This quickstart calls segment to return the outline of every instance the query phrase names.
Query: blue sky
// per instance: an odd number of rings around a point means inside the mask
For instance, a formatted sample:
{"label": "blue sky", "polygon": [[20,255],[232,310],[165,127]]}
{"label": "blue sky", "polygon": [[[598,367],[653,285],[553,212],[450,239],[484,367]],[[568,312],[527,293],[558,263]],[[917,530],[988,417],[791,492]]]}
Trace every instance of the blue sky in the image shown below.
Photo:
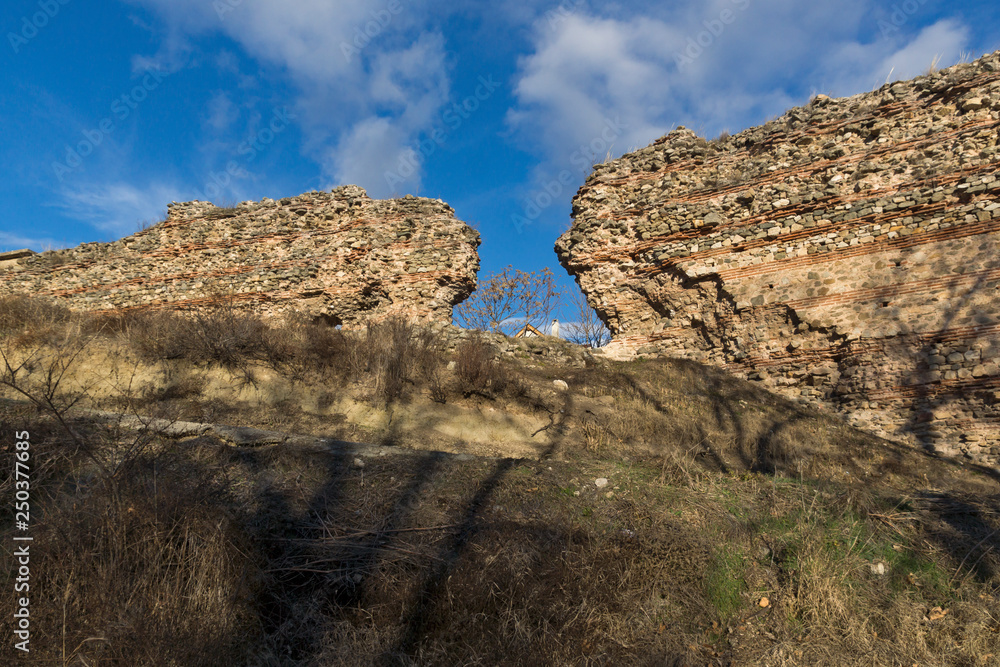
{"label": "blue sky", "polygon": [[483,235],[481,276],[510,264],[527,271],[550,266],[568,288],[573,282],[558,265],[552,242],[570,223],[570,200],[595,163],[647,145],[679,124],[711,137],[757,125],[818,93],[850,95],[923,73],[936,60],[941,67],[1000,48],[1000,11],[995,0],[875,2],[864,0],[737,0],[630,2],[499,0],[494,2],[387,0],[7,0],[0,11],[0,165],[0,250],[28,247],[38,250],[120,238],[147,221],[163,218],[168,202],[206,199],[221,204],[286,196],[347,183],[362,185],[375,198],[409,193],[444,199]]}

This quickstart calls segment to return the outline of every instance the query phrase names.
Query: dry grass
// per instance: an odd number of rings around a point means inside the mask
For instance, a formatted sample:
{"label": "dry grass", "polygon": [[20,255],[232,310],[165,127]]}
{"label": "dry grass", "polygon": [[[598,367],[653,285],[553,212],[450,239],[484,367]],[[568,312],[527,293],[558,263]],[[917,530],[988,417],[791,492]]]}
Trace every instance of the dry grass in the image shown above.
{"label": "dry grass", "polygon": [[45,300],[18,296],[0,299],[0,334],[10,346],[17,348],[25,348],[42,344],[51,345],[60,341],[71,321],[71,314],[68,309]]}
{"label": "dry grass", "polygon": [[[237,602],[249,594],[247,538],[234,529],[232,513],[219,496],[225,489],[179,457],[147,455],[130,461],[116,480],[101,480],[84,494],[66,496],[44,506],[44,518],[33,530],[36,543],[45,545],[32,560],[37,600],[33,610],[35,657],[56,657],[66,664],[224,664],[248,658],[235,633],[246,627],[248,611]],[[48,594],[53,600],[38,599]]]}
{"label": "dry grass", "polygon": [[[873,438],[710,368],[679,361],[602,365],[580,370],[516,367],[475,337],[454,352],[455,374],[443,371],[448,359],[427,333],[395,320],[353,334],[302,322],[278,328],[250,322],[226,344],[175,341],[175,329],[222,326],[216,321],[150,314],[94,323],[38,303],[0,301],[0,348],[8,355],[71,363],[46,346],[74,335],[84,344],[116,344],[172,367],[241,367],[240,353],[305,387],[347,385],[376,404],[407,401],[431,411],[435,385],[449,403],[505,407],[545,402],[559,431],[545,460],[459,459],[432,452],[366,458],[349,448],[318,450],[288,445],[242,450],[205,436],[180,442],[91,420],[69,408],[85,388],[43,381],[52,373],[6,374],[3,380],[35,403],[0,402],[0,432],[29,430],[32,444],[32,660],[59,664],[206,665],[440,664],[988,665],[1000,655],[1000,475]],[[157,395],[123,403],[150,409],[195,401],[203,388],[196,376],[179,375]],[[11,498],[14,448],[0,442],[0,494]],[[12,545],[13,506],[3,501],[1,540]],[[14,563],[9,549],[4,552],[1,585],[12,591]],[[12,654],[12,625],[0,624],[3,660]],[[568,381],[575,393],[555,394],[549,387],[553,372]],[[253,425],[260,415],[247,408],[231,415]],[[12,595],[6,595],[0,613],[11,618]]]}
{"label": "dry grass", "polygon": [[383,322],[369,325],[366,329],[363,341],[358,341],[350,350],[351,367],[356,377],[367,376],[371,378],[371,397],[377,403],[388,404],[404,398],[408,387],[422,384],[421,379],[431,377],[440,365],[440,359],[429,331],[418,329],[402,318],[392,318]]}
{"label": "dry grass", "polygon": [[512,368],[500,358],[496,349],[476,333],[471,337],[460,344],[456,352],[456,376],[459,391],[466,397],[476,394],[486,398],[505,397],[524,397],[529,393],[524,381]]}
{"label": "dry grass", "polygon": [[215,306],[189,314],[182,314],[170,311],[127,311],[88,318],[87,326],[90,332],[118,334],[143,360],[156,361],[182,358],[199,364],[215,364],[228,369],[241,369],[254,362],[280,363],[290,355],[286,342],[258,317],[224,301]]}

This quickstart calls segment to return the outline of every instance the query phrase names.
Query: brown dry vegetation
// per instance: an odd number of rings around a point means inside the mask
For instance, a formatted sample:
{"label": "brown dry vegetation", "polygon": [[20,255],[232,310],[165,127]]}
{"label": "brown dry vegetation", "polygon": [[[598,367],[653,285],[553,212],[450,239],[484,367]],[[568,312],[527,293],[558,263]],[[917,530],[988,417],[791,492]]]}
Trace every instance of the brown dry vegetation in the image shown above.
{"label": "brown dry vegetation", "polygon": [[[398,320],[353,333],[299,321],[278,328],[226,307],[187,318],[171,314],[76,315],[37,300],[0,301],[0,350],[6,363],[0,417],[3,618],[13,618],[14,431],[31,433],[31,653],[27,662],[73,665],[553,664],[558,665],[991,665],[1000,658],[1000,476],[997,471],[942,458],[866,435],[839,421],[697,364],[666,360],[567,368],[538,359],[500,359],[487,338],[469,337],[454,346]],[[419,447],[429,433],[364,426],[329,407],[346,395],[385,414],[501,411],[512,420],[541,424],[534,449],[510,441],[510,451],[533,451],[531,458],[471,457],[399,446],[395,455],[373,457],[347,444],[234,447],[210,435],[179,438],[95,416],[88,409],[229,423]],[[206,393],[220,375],[239,385],[241,400],[222,405]],[[118,375],[109,389],[73,369],[113,361]],[[0,623],[0,656],[13,657],[13,627]],[[317,401],[267,394],[278,382]],[[473,444],[439,440],[440,449],[477,452]],[[138,382],[149,367],[161,374],[155,383]],[[551,390],[557,376],[570,384],[569,393]]]}

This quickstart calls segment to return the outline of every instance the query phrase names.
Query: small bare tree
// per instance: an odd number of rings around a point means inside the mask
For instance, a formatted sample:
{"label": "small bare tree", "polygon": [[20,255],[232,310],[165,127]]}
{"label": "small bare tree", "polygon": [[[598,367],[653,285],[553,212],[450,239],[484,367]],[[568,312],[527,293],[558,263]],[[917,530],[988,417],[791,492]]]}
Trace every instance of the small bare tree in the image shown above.
{"label": "small bare tree", "polygon": [[479,287],[470,298],[457,307],[456,314],[461,324],[469,328],[511,335],[528,323],[536,327],[542,327],[558,307],[563,293],[556,284],[554,276],[550,269],[546,268],[539,272],[525,272],[508,266],[498,273],[490,275],[481,282]]}
{"label": "small bare tree", "polygon": [[607,327],[587,301],[586,297],[580,290],[573,293],[571,299],[576,321],[574,327],[567,326],[567,339],[574,343],[594,348],[602,347],[611,341],[611,333]]}

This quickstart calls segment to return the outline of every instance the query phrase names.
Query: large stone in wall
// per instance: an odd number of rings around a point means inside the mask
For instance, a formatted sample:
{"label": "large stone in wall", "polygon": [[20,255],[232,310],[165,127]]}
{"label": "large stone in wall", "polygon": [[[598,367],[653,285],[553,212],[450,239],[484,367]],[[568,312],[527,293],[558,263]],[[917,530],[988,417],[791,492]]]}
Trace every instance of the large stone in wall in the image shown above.
{"label": "large stone in wall", "polygon": [[886,436],[909,439],[947,453],[995,463],[1000,459],[1000,159],[1000,51],[979,60],[845,99],[819,97],[767,124],[708,142],[682,127],[634,154],[598,166],[574,199],[574,225],[555,244],[559,258],[616,337],[608,353],[624,355],[654,351],[714,363],[763,382],[784,393],[843,410],[860,424]]}
{"label": "large stone in wall", "polygon": [[342,186],[330,192],[312,192],[278,201],[266,199],[223,209],[201,201],[170,204],[166,221],[112,243],[90,243],[68,250],[19,257],[0,263],[0,295],[21,293],[57,298],[73,309],[98,311],[137,308],[190,309],[222,301],[253,308],[265,316],[279,316],[291,311],[349,326],[398,314],[414,320],[451,322],[452,307],[466,298],[477,284],[479,234],[454,216],[452,208],[438,200],[409,197],[393,200],[371,200],[359,186]]}

